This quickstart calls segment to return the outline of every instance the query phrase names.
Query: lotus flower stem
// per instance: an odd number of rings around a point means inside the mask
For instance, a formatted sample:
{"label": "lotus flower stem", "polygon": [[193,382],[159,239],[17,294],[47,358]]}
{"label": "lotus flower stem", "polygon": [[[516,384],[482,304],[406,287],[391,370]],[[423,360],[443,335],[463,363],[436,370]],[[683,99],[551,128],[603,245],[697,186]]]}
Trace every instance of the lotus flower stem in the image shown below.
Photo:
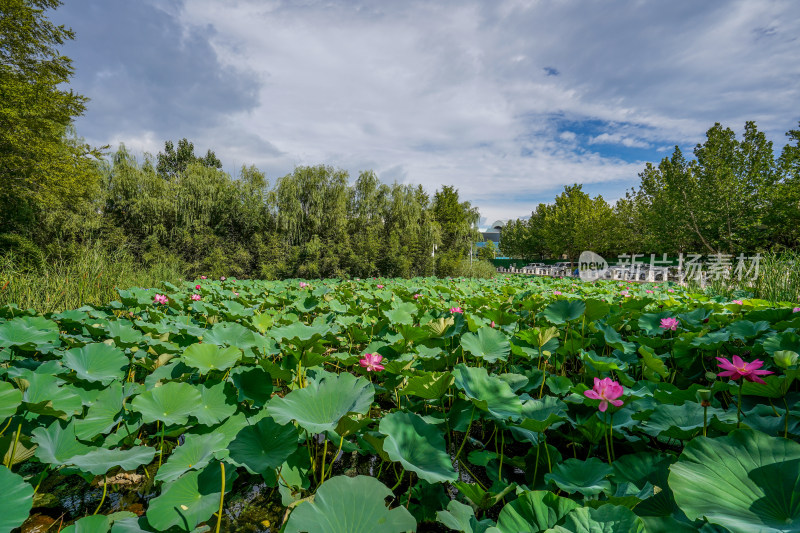
{"label": "lotus flower stem", "polygon": [[473,479],[484,491],[488,491],[487,486],[486,488],[483,484],[468,467],[464,462],[459,459],[458,462],[467,472]]}
{"label": "lotus flower stem", "polygon": [[471,414],[470,421],[466,430],[464,438],[458,451],[456,454],[455,459],[457,460],[468,438],[471,427],[473,422],[475,407],[473,403],[473,408]]}
{"label": "lotus flower stem", "polygon": [[552,473],[552,465],[548,446],[545,439],[545,452],[548,464],[548,473]]}
{"label": "lotus flower stem", "polygon": [[7,423],[0,432],[0,438],[4,434],[6,430],[12,422],[13,418],[9,418]]}
{"label": "lotus flower stem", "polygon": [[[344,437],[340,435],[340,443],[336,452],[336,453],[332,459],[329,469],[328,468],[328,473],[327,477],[330,478],[332,472],[333,466],[334,463],[336,459],[341,451],[343,445],[343,441]],[[324,483],[325,476],[323,471],[323,481]]]}
{"label": "lotus flower stem", "polygon": [[34,489],[34,496],[38,491],[39,486],[40,488],[41,483],[43,480],[47,471],[48,471],[50,465],[46,464],[44,469],[40,475],[36,486]]}
{"label": "lotus flower stem", "polygon": [[501,438],[500,455],[500,459],[498,471],[498,478],[501,482],[502,480],[502,470],[504,455],[504,433],[501,432]]}
{"label": "lotus flower stem", "polygon": [[539,458],[541,447],[541,443],[538,443],[537,446],[536,456],[535,463],[533,479],[534,484],[535,483],[538,472],[539,462]]}
{"label": "lotus flower stem", "polygon": [[739,429],[741,425],[741,412],[742,394],[742,390],[744,381],[742,378],[739,383],[737,402],[737,429]]}
{"label": "lotus flower stem", "polygon": [[703,405],[704,414],[703,431],[703,437],[707,436],[707,411],[708,407],[707,405]]}
{"label": "lotus flower stem", "polygon": [[790,412],[789,414],[789,409],[785,396],[782,398],[785,408],[784,433],[784,438],[788,438],[788,427]]}
{"label": "lotus flower stem", "polygon": [[219,533],[220,529],[223,509],[225,489],[225,471],[224,462],[220,461],[221,473],[221,486],[220,503],[218,512],[217,514],[218,516],[215,533]]}
{"label": "lotus flower stem", "polygon": [[327,454],[328,440],[327,436],[326,435],[323,448],[322,459],[322,463],[320,483],[321,484],[324,482],[325,478],[325,467]]}
{"label": "lotus flower stem", "polygon": [[405,469],[402,469],[400,476],[396,483],[391,489],[391,491],[394,491],[401,483],[404,477],[405,471]]}
{"label": "lotus flower stem", "polygon": [[7,469],[11,470],[13,466],[18,442],[21,431],[21,423],[20,423],[17,430],[11,454],[8,460],[7,465]]}
{"label": "lotus flower stem", "polygon": [[159,468],[160,468],[162,464],[163,454],[163,446],[164,438],[165,424],[164,424],[159,421],[158,422],[158,423],[161,427],[160,445],[159,448]]}
{"label": "lotus flower stem", "polygon": [[101,508],[104,502],[107,492],[107,478],[104,474],[104,481],[102,497],[98,506],[94,512],[93,515],[97,514]]}

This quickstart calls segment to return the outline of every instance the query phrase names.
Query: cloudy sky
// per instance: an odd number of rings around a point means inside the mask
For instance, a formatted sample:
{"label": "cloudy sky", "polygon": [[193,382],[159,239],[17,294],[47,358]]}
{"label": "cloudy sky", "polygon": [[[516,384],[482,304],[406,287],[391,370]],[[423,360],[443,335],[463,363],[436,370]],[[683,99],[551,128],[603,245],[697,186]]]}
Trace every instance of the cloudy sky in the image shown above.
{"label": "cloudy sky", "polygon": [[547,1],[495,0],[268,1],[258,0],[67,0],[50,18],[73,28],[77,38],[62,48],[77,68],[72,87],[91,98],[86,115],[77,121],[78,132],[94,145],[124,143],[133,153],[158,153],[167,139],[189,138],[199,154],[211,147],[230,173],[243,164],[259,166],[272,182],[298,165],[326,164],[348,170],[354,179],[361,170],[373,169],[384,182],[422,183],[430,193],[444,184],[453,185],[490,220],[528,215],[539,201],[550,202],[565,184],[584,183],[585,189],[613,201],[638,182],[637,174],[647,161],[659,161],[677,145],[689,152],[717,120],[741,133],[746,120],[755,120],[779,150],[787,130],[797,128],[800,114],[800,5],[796,0]]}

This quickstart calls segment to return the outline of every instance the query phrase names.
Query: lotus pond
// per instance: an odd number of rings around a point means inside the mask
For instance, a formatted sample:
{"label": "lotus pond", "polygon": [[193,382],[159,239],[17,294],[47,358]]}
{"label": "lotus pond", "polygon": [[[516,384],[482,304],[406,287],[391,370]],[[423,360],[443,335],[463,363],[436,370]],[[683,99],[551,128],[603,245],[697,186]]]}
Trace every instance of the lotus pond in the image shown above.
{"label": "lotus pond", "polygon": [[507,277],[490,280],[440,279],[276,282],[205,279],[154,289],[119,290],[119,301],[44,316],[9,305],[0,309],[0,448],[5,454],[0,473],[0,530],[84,532],[231,531],[354,533],[359,532],[458,531],[468,533],[569,532],[800,532],[800,412],[797,408],[800,308],[754,300],[720,301],[670,285],[622,285],[617,282],[582,283],[564,279]]}

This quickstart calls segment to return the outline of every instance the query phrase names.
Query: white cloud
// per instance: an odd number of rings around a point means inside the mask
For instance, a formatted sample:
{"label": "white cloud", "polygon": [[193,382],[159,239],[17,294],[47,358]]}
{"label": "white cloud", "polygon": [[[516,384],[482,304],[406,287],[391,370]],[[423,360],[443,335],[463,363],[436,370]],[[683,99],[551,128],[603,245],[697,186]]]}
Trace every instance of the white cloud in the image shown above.
{"label": "white cloud", "polygon": [[[230,77],[240,73],[248,86],[257,79],[254,96],[227,110],[224,117],[183,133],[199,147],[213,147],[226,165],[257,164],[273,179],[291,171],[295,164],[330,164],[352,171],[372,168],[383,178],[423,184],[431,192],[443,184],[453,184],[490,219],[527,215],[540,198],[553,197],[564,184],[576,182],[616,184],[611,196],[636,182],[643,161],[626,161],[612,155],[614,146],[652,150],[654,160],[662,157],[661,146],[693,145],[716,120],[741,131],[745,120],[755,120],[776,144],[783,143],[783,132],[797,125],[800,64],[800,11],[793,0],[698,3],[688,0],[665,3],[477,1],[294,2],[287,0],[186,0],[182,8],[164,7],[164,13],[176,16],[186,35],[204,35]],[[599,129],[581,131],[581,123],[602,123]],[[128,130],[115,136],[141,137],[144,133]],[[556,119],[571,123],[563,132]]]}

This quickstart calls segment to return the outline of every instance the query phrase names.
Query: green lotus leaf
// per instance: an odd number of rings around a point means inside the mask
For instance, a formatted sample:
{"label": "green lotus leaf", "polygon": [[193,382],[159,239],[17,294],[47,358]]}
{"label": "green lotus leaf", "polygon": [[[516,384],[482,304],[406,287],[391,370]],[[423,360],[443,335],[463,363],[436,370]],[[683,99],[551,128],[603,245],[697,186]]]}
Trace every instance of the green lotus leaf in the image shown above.
{"label": "green lotus leaf", "polygon": [[534,431],[541,432],[552,426],[559,427],[558,423],[566,418],[566,414],[567,404],[553,396],[547,395],[540,400],[534,399],[528,400],[523,404],[521,413],[522,419],[521,426]]}
{"label": "green lotus leaf", "polygon": [[50,412],[46,413],[55,416],[71,415],[82,409],[82,402],[80,397],[74,392],[70,386],[62,386],[65,382],[61,379],[45,371],[43,364],[36,372],[25,369],[9,369],[9,374],[27,381],[27,387],[23,392],[23,402],[27,403],[26,409],[42,414],[46,414],[38,407],[48,407]]}
{"label": "green lotus leaf", "polygon": [[467,397],[480,409],[488,412],[494,418],[499,420],[514,419],[519,419],[522,409],[522,405],[518,396],[514,393],[506,382],[495,376],[489,376],[486,368],[468,367],[462,363],[455,366],[452,372],[455,379],[454,384],[463,391]]}
{"label": "green lotus leaf", "polygon": [[161,481],[169,483],[174,481],[190,470],[200,470],[207,466],[213,458],[219,459],[225,449],[226,440],[224,435],[217,433],[211,433],[202,435],[192,434],[186,435],[184,442],[174,450],[165,463],[161,465],[155,477],[156,481]]}
{"label": "green lotus leaf", "polygon": [[376,479],[365,476],[348,477],[344,476],[336,476],[324,482],[317,491],[312,501],[299,504],[290,515],[285,529],[285,533],[373,533],[377,531],[384,533],[400,533],[417,530],[416,519],[402,506],[390,510],[386,508],[384,499],[393,494],[390,490]]}
{"label": "green lotus leaf", "polygon": [[770,329],[770,323],[766,321],[760,321],[755,323],[748,320],[739,320],[728,325],[727,329],[731,336],[731,339],[735,340],[737,339],[745,341],[756,337],[762,333]]}
{"label": "green lotus leaf", "polygon": [[605,504],[596,509],[589,507],[581,507],[573,510],[566,516],[563,525],[559,525],[549,530],[548,533],[645,533],[644,521],[626,507],[609,504]]}
{"label": "green lotus leaf", "polygon": [[399,461],[405,469],[416,473],[422,479],[431,483],[457,480],[457,475],[454,469],[449,455],[445,450],[445,441],[441,432],[436,426],[428,424],[416,413],[395,412],[385,415],[381,420],[379,426],[379,432],[387,436],[383,443],[383,449],[393,461]]}
{"label": "green lotus leaf", "polygon": [[585,315],[587,323],[595,321],[605,317],[610,313],[610,305],[606,302],[602,300],[588,298],[584,300],[586,307]]}
{"label": "green lotus leaf", "polygon": [[598,330],[602,332],[607,345],[620,350],[626,354],[631,354],[636,352],[636,344],[631,342],[624,341],[620,333],[610,326],[603,324],[597,325]]}
{"label": "green lotus leaf", "polygon": [[[696,402],[687,402],[682,405],[659,404],[647,420],[641,424],[642,429],[649,435],[656,437],[660,436],[684,440],[690,439],[703,429],[704,408]],[[717,409],[708,408],[708,419],[709,424]]]}
{"label": "green lotus leaf", "polygon": [[198,369],[202,375],[214,370],[226,370],[234,366],[242,358],[242,353],[240,349],[234,346],[230,346],[223,348],[214,344],[202,343],[196,343],[187,347],[180,359],[188,366]]}
{"label": "green lotus leaf", "polygon": [[4,466],[0,466],[0,493],[4,494],[0,502],[0,531],[11,531],[18,527],[27,519],[33,503],[33,487],[24,481],[22,477],[13,473]]}
{"label": "green lotus leaf", "polygon": [[230,378],[233,383],[238,389],[238,401],[252,400],[254,407],[260,407],[264,406],[271,396],[273,388],[272,380],[270,374],[260,367],[250,367],[240,366],[233,369],[230,374]]}
{"label": "green lotus leaf", "polygon": [[320,433],[334,430],[341,418],[352,412],[364,414],[368,411],[374,398],[374,386],[366,380],[348,373],[334,374],[323,372],[318,379],[309,381],[305,388],[291,391],[284,398],[274,397],[267,406],[268,413],[277,423],[285,425],[294,420],[304,429],[312,433]]}
{"label": "green lotus leaf", "polygon": [[75,430],[77,438],[83,440],[89,440],[99,434],[108,432],[119,422],[123,404],[124,397],[122,384],[118,382],[112,382],[109,386],[100,392],[96,399],[92,404],[84,418],[75,420]]}
{"label": "green lotus leaf", "polygon": [[36,450],[35,455],[40,461],[54,465],[59,465],[67,463],[72,457],[83,455],[91,451],[91,448],[81,443],[76,440],[74,422],[63,427],[58,420],[46,428],[42,427],[36,428],[32,431],[32,439],[38,446]]}
{"label": "green lotus leaf", "polygon": [[292,425],[279,425],[272,418],[266,417],[257,423],[243,428],[229,445],[230,459],[238,466],[243,466],[251,473],[261,474],[266,476],[268,472],[279,467],[298,447],[298,430]]}
{"label": "green lotus leaf", "polygon": [[134,346],[138,346],[140,342],[145,341],[142,332],[132,327],[132,325],[129,321],[119,320],[109,322],[107,326],[109,338],[113,339],[116,346],[127,348]]}
{"label": "green lotus leaf", "polygon": [[144,446],[137,446],[126,450],[118,449],[113,450],[102,448],[94,449],[83,455],[75,456],[68,460],[68,463],[74,465],[81,470],[96,475],[102,475],[115,466],[119,466],[126,470],[134,470],[144,464],[149,464],[152,460],[155,454],[155,448]]}
{"label": "green lotus leaf", "polygon": [[0,421],[3,421],[10,416],[14,415],[17,409],[22,402],[23,395],[21,391],[8,382],[0,382]]}
{"label": "green lotus leaf", "polygon": [[704,335],[695,337],[691,342],[690,345],[694,347],[698,347],[704,350],[714,351],[719,349],[730,340],[730,332],[726,330],[719,330],[715,331],[711,331]]}
{"label": "green lotus leaf", "polygon": [[268,334],[278,341],[283,340],[288,341],[302,349],[310,347],[316,343],[330,332],[330,327],[321,325],[315,325],[309,326],[298,321],[286,326],[271,329]]}
{"label": "green lotus leaf", "polygon": [[197,418],[199,424],[209,426],[220,423],[235,413],[237,408],[235,401],[235,395],[228,393],[225,383],[219,383],[212,386],[202,386],[198,387],[201,397],[201,401],[190,414]]}
{"label": "green lotus leaf", "polygon": [[506,360],[511,350],[509,341],[505,334],[498,330],[490,327],[481,327],[474,333],[465,333],[461,339],[461,345],[464,350],[479,358],[491,363],[501,360]]}
{"label": "green lotus leaf", "polygon": [[539,532],[563,523],[564,517],[574,509],[579,507],[578,503],[570,499],[560,497],[549,491],[527,491],[520,494],[517,499],[504,506],[499,515],[496,529],[500,533]]}
{"label": "green lotus leaf", "polygon": [[234,346],[240,349],[245,349],[259,346],[263,341],[258,334],[246,328],[240,324],[232,322],[226,323],[216,323],[203,337],[203,343],[209,343],[221,346]]}
{"label": "green lotus leaf", "polygon": [[579,300],[557,300],[545,308],[542,315],[550,322],[557,325],[563,324],[576,319],[583,315],[586,309],[584,302]]}
{"label": "green lotus leaf", "polygon": [[184,424],[188,421],[188,417],[195,411],[202,400],[201,395],[197,388],[187,383],[175,382],[169,382],[145,392],[135,397],[131,403],[131,408],[142,414],[143,420],[147,423],[159,421],[163,424]]}
{"label": "green lotus leaf", "polygon": [[660,327],[661,325],[661,320],[665,318],[671,318],[674,316],[672,312],[667,311],[656,313],[648,313],[641,315],[638,321],[638,326],[642,331],[648,335],[663,335],[667,330]]}
{"label": "green lotus leaf", "polygon": [[593,457],[585,461],[577,459],[567,459],[553,468],[553,472],[545,475],[545,481],[552,481],[562,490],[568,493],[579,492],[585,496],[591,496],[612,490],[611,484],[606,478],[613,472],[613,468],[599,459]]}
{"label": "green lotus leaf", "polygon": [[58,324],[50,320],[40,317],[17,317],[0,325],[0,348],[13,347],[26,351],[46,351],[59,343],[59,331]]}
{"label": "green lotus leaf", "polygon": [[[220,500],[222,484],[221,465],[215,462],[200,471],[192,471],[188,472],[173,482],[165,485],[160,495],[150,501],[146,514],[147,520],[152,527],[158,531],[166,531],[175,526],[184,531],[193,531],[197,525],[209,519],[218,508]],[[226,492],[230,490],[236,477],[235,468],[225,468],[225,486]]]}
{"label": "green lotus leaf", "polygon": [[437,521],[444,525],[450,529],[464,533],[485,533],[487,529],[493,526],[493,521],[489,519],[478,521],[472,507],[461,503],[456,500],[452,500],[448,503],[446,511],[436,511]]}
{"label": "green lotus leaf", "polygon": [[785,350],[800,353],[800,335],[794,332],[788,331],[777,333],[767,338],[762,338],[764,350],[770,355],[774,355],[775,351],[781,351]]}
{"label": "green lotus leaf", "polygon": [[113,381],[123,379],[125,374],[124,370],[129,364],[129,360],[119,348],[103,343],[94,343],[78,348],[74,348],[64,353],[62,360],[65,366],[75,371],[79,379],[94,382],[99,382],[106,385]]}
{"label": "green lotus leaf", "polygon": [[735,430],[727,436],[715,438],[698,437],[687,443],[677,462],[670,467],[669,485],[681,510],[692,520],[705,518],[713,524],[724,526],[733,533],[767,533],[800,531],[800,501],[793,496],[800,493],[800,443],[750,430]]}
{"label": "green lotus leaf", "polygon": [[410,308],[408,301],[398,307],[383,312],[386,317],[393,325],[397,325],[401,324],[406,325],[410,325],[414,323],[413,313],[417,311],[416,305],[410,303]]}
{"label": "green lotus leaf", "polygon": [[645,377],[650,380],[655,381],[659,381],[659,376],[662,378],[666,378],[669,376],[669,372],[664,361],[657,356],[652,348],[645,346],[640,346],[638,350],[639,354],[642,355],[643,361],[642,369]]}
{"label": "green lotus leaf", "polygon": [[80,519],[73,524],[61,530],[62,533],[104,533],[108,531],[111,525],[107,516],[103,515],[92,515]]}
{"label": "green lotus leaf", "polygon": [[413,395],[428,400],[440,399],[447,391],[454,381],[453,375],[446,371],[445,373],[427,373],[409,378],[408,384],[398,392],[402,395]]}

